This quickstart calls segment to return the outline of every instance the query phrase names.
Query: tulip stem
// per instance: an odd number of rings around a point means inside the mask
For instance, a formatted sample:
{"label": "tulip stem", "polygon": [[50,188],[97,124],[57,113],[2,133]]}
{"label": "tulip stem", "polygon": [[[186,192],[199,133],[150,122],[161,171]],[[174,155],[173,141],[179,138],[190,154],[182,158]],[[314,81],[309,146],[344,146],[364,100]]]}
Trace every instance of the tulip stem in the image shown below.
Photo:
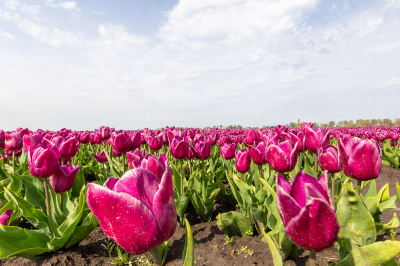
{"label": "tulip stem", "polygon": [[161,253],[160,255],[159,248],[157,247],[149,251],[152,256],[154,264],[158,266],[161,266],[162,264]]}
{"label": "tulip stem", "polygon": [[313,154],[314,158],[314,165],[315,177],[319,176],[318,175],[318,166],[317,157],[315,153]]}
{"label": "tulip stem", "polygon": [[310,250],[310,257],[309,255],[310,266],[316,266],[316,252]]}
{"label": "tulip stem", "polygon": [[65,192],[61,193],[60,194],[61,197],[60,198],[61,212],[63,212],[63,204],[64,206],[63,201],[63,195]]}
{"label": "tulip stem", "polygon": [[13,169],[13,173],[15,173],[15,153],[13,150],[12,155],[12,159]]}
{"label": "tulip stem", "polygon": [[64,164],[64,158],[61,158],[61,166],[65,165]]}
{"label": "tulip stem", "polygon": [[331,191],[333,204],[334,210],[335,208],[335,178],[333,172],[331,175],[331,183],[332,181],[331,187]]}
{"label": "tulip stem", "polygon": [[44,185],[46,201],[46,214],[48,217],[48,222],[50,233],[54,232],[53,231],[52,229],[53,229],[51,218],[51,209],[50,200],[49,191],[48,178],[44,178],[43,181],[44,181]]}
{"label": "tulip stem", "polygon": [[361,195],[361,187],[362,181],[361,180],[357,180],[357,186],[356,184],[357,188],[357,191],[358,195]]}
{"label": "tulip stem", "polygon": [[182,163],[182,161],[184,160],[180,159],[180,167],[181,181],[181,194],[185,193],[184,192],[183,178]]}
{"label": "tulip stem", "polygon": [[297,163],[298,165],[298,170],[300,173],[301,169],[301,153],[298,153]]}
{"label": "tulip stem", "polygon": [[123,171],[122,175],[126,174],[125,173],[125,157],[123,152],[122,154],[122,167]]}
{"label": "tulip stem", "polygon": [[203,199],[204,199],[206,195],[205,180],[204,165],[204,160],[202,160],[202,179],[203,195]]}

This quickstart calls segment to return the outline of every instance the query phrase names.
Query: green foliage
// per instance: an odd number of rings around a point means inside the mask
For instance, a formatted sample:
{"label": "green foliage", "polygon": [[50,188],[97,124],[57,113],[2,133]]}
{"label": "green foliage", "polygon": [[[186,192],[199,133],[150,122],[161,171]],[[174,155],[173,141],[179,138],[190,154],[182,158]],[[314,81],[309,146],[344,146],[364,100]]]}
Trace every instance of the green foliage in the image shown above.
{"label": "green foliage", "polygon": [[245,237],[248,236],[252,236],[254,232],[253,222],[249,219],[240,213],[235,211],[230,211],[232,212],[224,213],[220,213],[217,217],[217,224],[218,228],[230,237],[236,235],[240,235]]}
{"label": "green foliage", "polygon": [[183,261],[182,265],[185,266],[193,266],[194,264],[194,242],[192,233],[191,228],[189,223],[186,218],[185,221],[186,230],[185,239],[185,243],[182,260]]}

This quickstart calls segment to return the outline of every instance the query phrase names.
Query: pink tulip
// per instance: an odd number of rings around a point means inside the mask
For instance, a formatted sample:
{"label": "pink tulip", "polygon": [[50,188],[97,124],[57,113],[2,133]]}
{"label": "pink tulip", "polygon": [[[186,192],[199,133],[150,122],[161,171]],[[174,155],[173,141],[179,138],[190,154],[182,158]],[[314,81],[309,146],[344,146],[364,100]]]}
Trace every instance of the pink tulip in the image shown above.
{"label": "pink tulip", "polygon": [[250,156],[255,164],[258,165],[263,165],[267,163],[266,154],[266,148],[267,146],[265,142],[261,141],[256,144],[256,142],[255,141],[254,145],[249,145],[249,152]]}
{"label": "pink tulip", "polygon": [[306,146],[309,151],[316,153],[318,149],[318,148],[322,148],[329,144],[330,142],[330,137],[329,139],[330,132],[326,133],[323,131],[319,129],[315,130],[312,128],[307,128],[306,131]]}
{"label": "pink tulip", "polygon": [[60,167],[56,173],[51,176],[50,179],[50,183],[53,188],[57,194],[65,192],[71,189],[74,183],[75,178],[80,168],[80,166],[73,168],[71,165],[67,164],[65,165]]}
{"label": "pink tulip", "polygon": [[141,165],[142,160],[144,159],[146,155],[146,152],[143,148],[142,152],[141,150],[137,148],[132,152],[127,152],[128,164],[128,165],[131,169],[140,167]]}
{"label": "pink tulip", "polygon": [[13,152],[15,152],[21,150],[23,146],[22,137],[17,133],[15,132],[5,133],[5,146],[6,150]]}
{"label": "pink tulip", "polygon": [[142,168],[146,169],[154,174],[157,178],[161,179],[166,167],[168,160],[165,154],[161,154],[158,158],[151,154],[147,154],[141,163],[141,168]]}
{"label": "pink tulip", "polygon": [[334,146],[330,145],[328,145],[323,148],[319,148],[318,151],[318,164],[320,165],[321,169],[326,170],[330,173],[336,173],[341,171],[342,170],[340,162],[340,158],[338,153],[338,149]]}
{"label": "pink tulip", "polygon": [[97,152],[95,156],[94,154],[94,158],[100,163],[104,163],[108,162],[108,160],[104,151],[102,152],[100,154],[98,153]]}
{"label": "pink tulip", "polygon": [[171,153],[174,158],[181,159],[185,159],[187,156],[189,151],[189,147],[187,142],[186,142],[185,138],[178,136],[174,136],[170,144]]}
{"label": "pink tulip", "polygon": [[10,209],[7,210],[0,215],[0,225],[4,226],[8,226],[9,222],[10,219],[13,213],[14,212]]}
{"label": "pink tulip", "polygon": [[220,152],[222,157],[226,160],[230,160],[234,158],[235,158],[236,144],[234,143],[226,143],[221,147]]}
{"label": "pink tulip", "polygon": [[267,160],[271,167],[273,169],[278,172],[291,172],[295,168],[297,157],[297,143],[294,145],[288,140],[285,141],[278,144],[279,145],[271,144],[266,150],[266,154]]}
{"label": "pink tulip", "polygon": [[34,148],[30,148],[28,155],[28,162],[30,173],[34,176],[38,178],[47,178],[56,173],[59,169],[60,165],[59,161],[59,157],[57,153],[57,148],[54,146],[46,147],[42,145],[39,145]]}
{"label": "pink tulip", "polygon": [[194,141],[194,147],[196,151],[196,155],[198,159],[202,160],[206,160],[210,157],[211,149],[211,145],[208,139],[206,139],[203,141],[199,139],[198,139]]}
{"label": "pink tulip", "polygon": [[241,173],[245,173],[249,171],[251,162],[251,159],[248,151],[246,150],[248,149],[243,149],[241,150],[236,152],[235,155],[235,162],[236,170]]}

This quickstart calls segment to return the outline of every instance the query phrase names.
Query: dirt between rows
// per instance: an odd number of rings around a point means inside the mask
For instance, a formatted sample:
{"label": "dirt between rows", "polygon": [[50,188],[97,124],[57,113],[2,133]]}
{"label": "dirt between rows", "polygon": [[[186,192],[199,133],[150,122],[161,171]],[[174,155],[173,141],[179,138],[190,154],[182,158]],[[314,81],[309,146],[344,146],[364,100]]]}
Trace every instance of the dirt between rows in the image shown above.
{"label": "dirt between rows", "polygon": [[[232,244],[227,244],[225,240],[226,235],[216,226],[216,214],[235,210],[235,206],[230,206],[221,198],[217,198],[212,219],[210,223],[206,222],[201,222],[192,206],[188,206],[186,217],[190,221],[195,243],[195,265],[217,266],[226,265],[238,265],[242,266],[255,265],[273,265],[272,257],[267,244],[261,241],[261,237],[258,235],[250,237],[240,237],[236,236],[232,237]],[[111,265],[112,260],[109,258],[108,251],[103,247],[109,240],[107,236],[103,233],[100,227],[97,227],[90,236],[74,247],[47,254],[42,258],[38,260],[33,260],[20,257],[0,260],[0,265],[4,266],[31,265],[43,265],[47,266],[64,265]],[[182,254],[184,247],[185,232],[184,228],[178,227],[170,243],[170,248],[168,252],[167,266],[177,266],[182,265]],[[384,165],[379,177],[376,180],[378,190],[388,182],[390,185],[390,196],[396,195],[395,186],[397,182],[400,182],[400,170],[393,169]],[[339,254],[337,248],[333,247],[317,254],[317,265],[327,265],[332,262],[337,263],[339,260]],[[296,258],[290,258],[284,262],[286,266],[301,266],[308,265],[309,252],[304,250],[300,249]],[[396,212],[399,217],[399,204],[396,200],[397,208],[388,211],[381,215],[382,223],[388,223]],[[391,239],[391,235],[385,234],[378,237],[379,241]],[[400,240],[400,229],[393,230],[397,233],[396,239]],[[115,249],[112,254],[115,258],[117,255]],[[400,255],[395,259],[400,264]],[[368,190],[367,188],[363,190],[364,195]],[[151,256],[147,254],[147,258],[151,260]],[[134,263],[131,265],[144,265]]]}

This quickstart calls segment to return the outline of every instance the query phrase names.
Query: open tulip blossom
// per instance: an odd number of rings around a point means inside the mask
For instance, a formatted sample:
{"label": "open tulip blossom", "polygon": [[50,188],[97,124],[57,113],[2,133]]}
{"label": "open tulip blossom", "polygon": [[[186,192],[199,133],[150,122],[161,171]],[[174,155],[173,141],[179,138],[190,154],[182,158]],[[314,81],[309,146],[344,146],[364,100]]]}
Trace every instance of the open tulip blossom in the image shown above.
{"label": "open tulip blossom", "polygon": [[[114,179],[105,186],[101,186],[93,183],[88,184],[87,202],[90,209],[98,220],[102,230],[128,253],[138,255],[155,249],[174,234],[177,222],[177,214],[174,201],[173,190],[172,176],[167,160],[164,163],[164,170],[161,179],[148,170],[141,168],[136,168],[128,171],[118,180]],[[160,264],[160,258],[155,258],[155,253],[151,253],[157,264]]]}

